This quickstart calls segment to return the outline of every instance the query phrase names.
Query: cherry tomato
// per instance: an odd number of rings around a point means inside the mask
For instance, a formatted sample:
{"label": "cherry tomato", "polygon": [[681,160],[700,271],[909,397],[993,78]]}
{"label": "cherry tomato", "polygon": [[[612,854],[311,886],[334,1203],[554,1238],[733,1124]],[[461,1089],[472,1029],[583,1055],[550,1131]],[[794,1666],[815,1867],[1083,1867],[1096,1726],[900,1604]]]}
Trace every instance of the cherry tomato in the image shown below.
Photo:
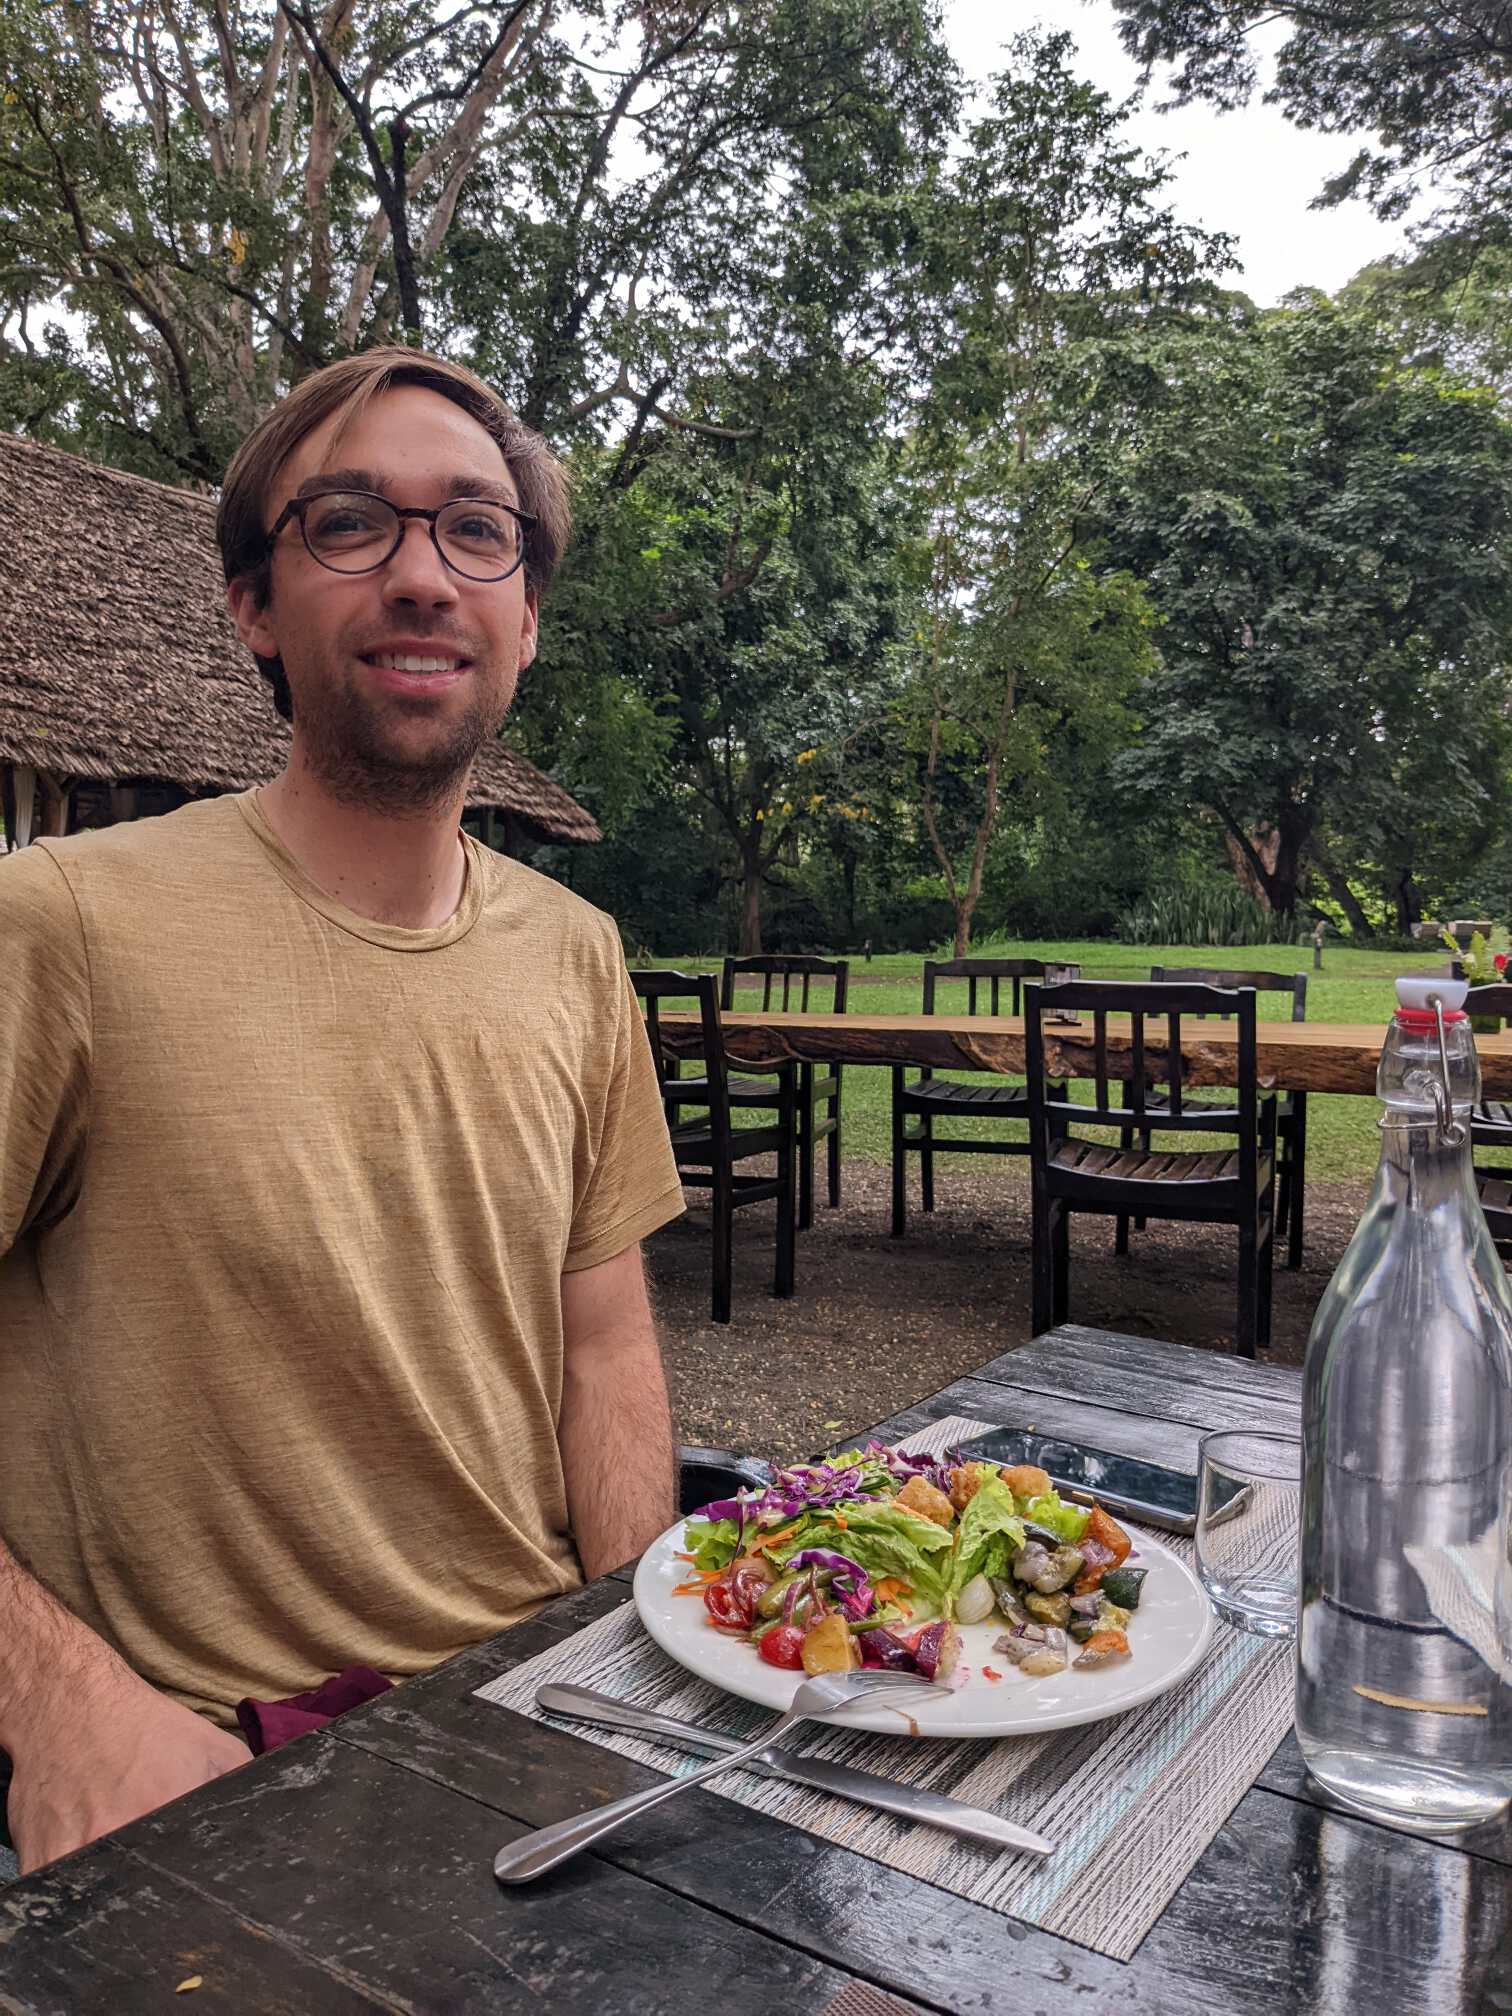
{"label": "cherry tomato", "polygon": [[794,1670],[801,1669],[804,1632],[800,1626],[779,1624],[764,1634],[758,1642],[758,1651],[763,1660],[779,1668]]}
{"label": "cherry tomato", "polygon": [[749,1629],[752,1620],[750,1610],[745,1606],[741,1591],[726,1578],[722,1577],[706,1585],[703,1594],[705,1606],[714,1624],[724,1630],[744,1632]]}

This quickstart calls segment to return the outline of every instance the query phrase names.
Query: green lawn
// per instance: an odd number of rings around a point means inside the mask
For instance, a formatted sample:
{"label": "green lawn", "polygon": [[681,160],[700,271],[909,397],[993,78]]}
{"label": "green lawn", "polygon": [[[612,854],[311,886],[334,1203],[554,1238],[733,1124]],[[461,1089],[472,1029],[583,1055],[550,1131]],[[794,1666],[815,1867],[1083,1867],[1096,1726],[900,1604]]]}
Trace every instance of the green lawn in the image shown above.
{"label": "green lawn", "polygon": [[[1309,974],[1308,1017],[1310,1021],[1363,1022],[1385,1026],[1394,1006],[1393,979],[1402,972],[1444,970],[1442,953],[1430,944],[1411,954],[1325,946],[1323,972],[1312,971],[1313,947],[1133,947],[1105,941],[1035,941],[1009,945],[994,940],[989,956],[1038,958],[1079,963],[1085,978],[1147,979],[1151,965],[1184,966],[1214,965]],[[1371,1098],[1312,1094],[1309,1099],[1308,1175],[1318,1180],[1363,1181],[1374,1171],[1378,1159],[1377,1106]],[[845,1085],[845,1152],[848,1157],[886,1163],[890,1153],[890,1087],[887,1069],[847,1066]],[[851,1009],[879,1013],[915,1011],[921,1004],[921,957],[910,954],[851,960]],[[719,971],[719,961],[691,959],[666,961],[690,972]],[[1290,1011],[1283,996],[1260,997],[1262,1017],[1268,1000],[1276,1020]],[[965,1012],[963,988],[942,1005],[942,1012]],[[951,1129],[977,1124],[952,1122]],[[1186,1137],[1193,1147],[1202,1137]]]}

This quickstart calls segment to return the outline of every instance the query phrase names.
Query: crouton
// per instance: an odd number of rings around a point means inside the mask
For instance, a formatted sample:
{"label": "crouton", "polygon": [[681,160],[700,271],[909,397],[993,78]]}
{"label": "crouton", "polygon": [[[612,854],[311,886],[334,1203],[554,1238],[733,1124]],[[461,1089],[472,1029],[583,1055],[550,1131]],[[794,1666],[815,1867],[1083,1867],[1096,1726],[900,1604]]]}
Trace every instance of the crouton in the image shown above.
{"label": "crouton", "polygon": [[1052,1480],[1044,1469],[1036,1465],[1023,1464],[1002,1469],[1002,1479],[1018,1499],[1032,1499],[1051,1490]]}
{"label": "crouton", "polygon": [[963,1513],[971,1500],[981,1488],[987,1474],[979,1465],[955,1467],[951,1472],[952,1482],[950,1500],[957,1513]]}
{"label": "crouton", "polygon": [[921,1476],[914,1476],[898,1494],[895,1503],[942,1526],[950,1526],[954,1519],[954,1510],[950,1498]]}

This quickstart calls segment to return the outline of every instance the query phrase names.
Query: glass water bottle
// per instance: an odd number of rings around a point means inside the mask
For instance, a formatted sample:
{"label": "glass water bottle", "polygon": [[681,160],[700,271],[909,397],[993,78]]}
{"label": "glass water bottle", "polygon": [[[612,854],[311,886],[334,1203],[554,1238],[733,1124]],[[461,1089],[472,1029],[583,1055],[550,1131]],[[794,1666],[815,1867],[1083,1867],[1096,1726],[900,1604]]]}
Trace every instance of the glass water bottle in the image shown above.
{"label": "glass water bottle", "polygon": [[1469,1125],[1481,1078],[1459,983],[1403,980],[1379,1067],[1382,1156],[1367,1208],[1321,1302],[1309,1338],[1305,1364],[1297,1731],[1305,1762],[1320,1784],[1351,1805],[1429,1832],[1470,1828],[1498,1815],[1512,1798],[1512,1296],[1474,1188]]}

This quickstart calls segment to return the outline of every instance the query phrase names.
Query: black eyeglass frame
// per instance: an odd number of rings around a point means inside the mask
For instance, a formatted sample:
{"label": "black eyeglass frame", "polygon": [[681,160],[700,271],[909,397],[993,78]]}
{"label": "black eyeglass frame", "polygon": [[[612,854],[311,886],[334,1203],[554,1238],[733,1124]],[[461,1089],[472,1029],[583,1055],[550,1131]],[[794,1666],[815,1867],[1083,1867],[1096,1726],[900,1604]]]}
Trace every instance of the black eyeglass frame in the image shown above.
{"label": "black eyeglass frame", "polygon": [[[537,516],[497,498],[457,497],[434,509],[395,506],[389,499],[376,492],[343,489],[317,492],[290,499],[267,536],[269,554],[287,523],[297,518],[305,548],[314,561],[328,571],[354,578],[382,569],[400,549],[407,520],[426,520],[431,541],[443,565],[463,579],[484,585],[495,585],[511,578],[527,561],[529,536],[539,522]],[[381,504],[398,520],[393,541],[380,559],[363,568],[338,568],[315,552],[309,540],[306,517],[309,508],[334,496],[361,498]],[[508,512],[516,521],[521,533],[517,555],[512,565],[501,574],[480,576],[468,573],[451,560],[440,543],[437,521],[445,512],[470,504],[485,505]]]}

